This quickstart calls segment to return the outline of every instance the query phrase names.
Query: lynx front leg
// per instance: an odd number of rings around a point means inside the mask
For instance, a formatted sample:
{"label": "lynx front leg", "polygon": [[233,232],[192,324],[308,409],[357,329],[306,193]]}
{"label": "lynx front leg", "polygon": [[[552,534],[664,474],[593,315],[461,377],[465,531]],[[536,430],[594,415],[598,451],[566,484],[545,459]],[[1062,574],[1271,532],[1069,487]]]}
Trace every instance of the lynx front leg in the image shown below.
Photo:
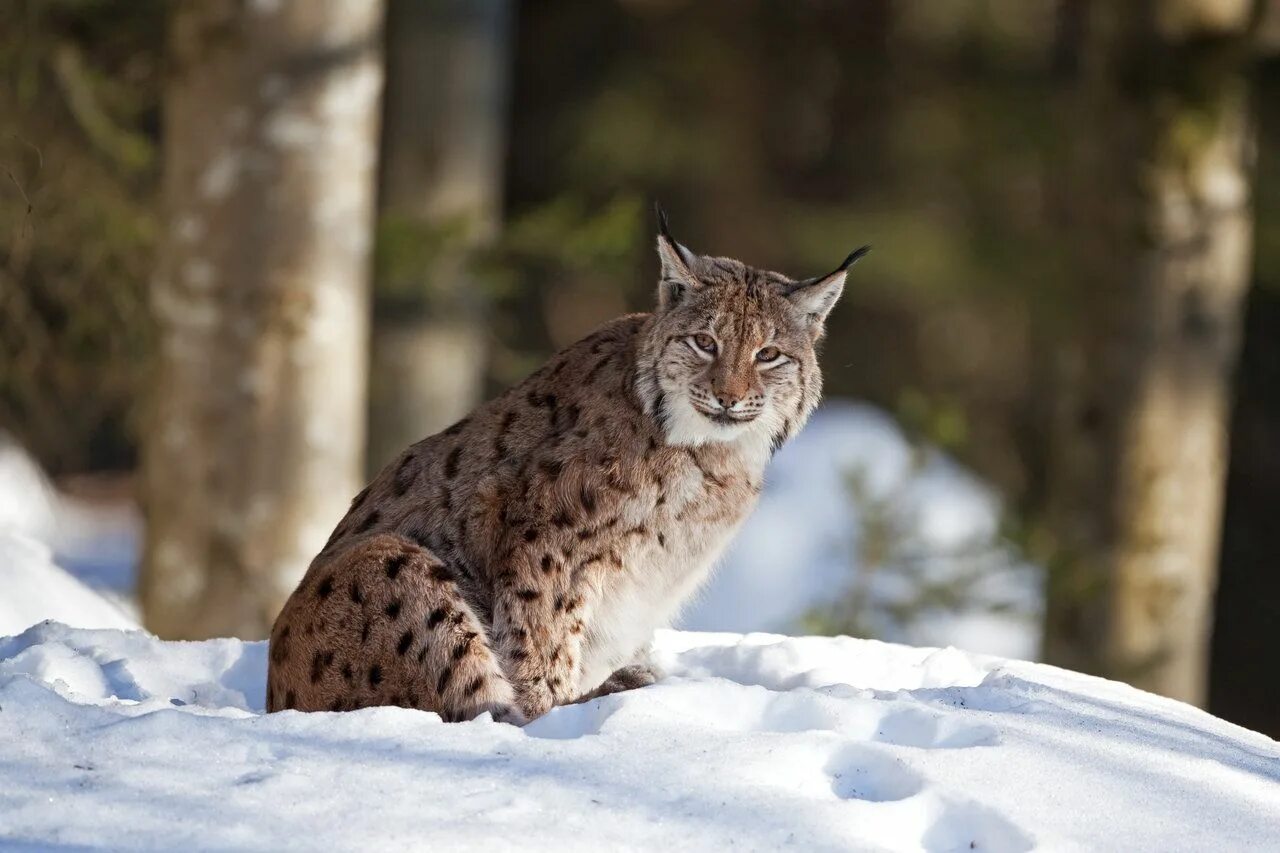
{"label": "lynx front leg", "polygon": [[631,662],[615,671],[599,686],[579,697],[575,702],[583,702],[620,692],[636,689],[654,684],[663,678],[665,674],[651,659],[651,648],[647,646],[638,651]]}
{"label": "lynx front leg", "polygon": [[555,705],[568,703],[580,692],[581,656],[586,623],[595,599],[589,590],[567,591],[549,584],[540,588],[514,586],[501,589],[496,596],[493,619],[494,643],[508,680],[515,689],[517,703],[527,719],[531,720],[545,713]]}

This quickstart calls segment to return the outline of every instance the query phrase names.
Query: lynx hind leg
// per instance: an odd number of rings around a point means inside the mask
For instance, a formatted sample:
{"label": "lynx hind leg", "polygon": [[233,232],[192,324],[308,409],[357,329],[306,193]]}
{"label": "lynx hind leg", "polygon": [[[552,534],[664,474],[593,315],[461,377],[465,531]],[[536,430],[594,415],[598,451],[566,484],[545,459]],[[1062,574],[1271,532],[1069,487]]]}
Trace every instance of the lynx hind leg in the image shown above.
{"label": "lynx hind leg", "polygon": [[512,689],[490,649],[481,624],[459,590],[451,570],[431,552],[399,536],[381,533],[313,566],[285,606],[273,629],[269,654],[268,710],[336,711],[383,705],[396,705],[438,712],[446,721],[466,721],[488,710],[497,719],[521,724]]}

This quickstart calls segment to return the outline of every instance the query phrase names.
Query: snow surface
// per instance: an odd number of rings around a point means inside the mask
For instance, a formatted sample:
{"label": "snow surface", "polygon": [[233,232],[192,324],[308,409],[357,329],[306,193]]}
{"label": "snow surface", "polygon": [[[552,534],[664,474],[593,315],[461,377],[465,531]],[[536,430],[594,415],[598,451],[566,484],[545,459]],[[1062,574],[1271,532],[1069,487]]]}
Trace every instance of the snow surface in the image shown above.
{"label": "snow surface", "polygon": [[45,544],[20,533],[0,530],[0,634],[16,634],[41,619],[56,619],[76,626],[90,628],[138,628],[137,622],[118,607],[54,564],[52,552]]}
{"label": "snow surface", "polygon": [[[141,513],[131,504],[101,504],[59,493],[33,459],[7,435],[0,431],[0,537],[11,534],[43,543],[52,554],[54,562],[88,586],[102,594],[136,621],[135,582],[143,528]],[[116,627],[100,620],[90,623],[76,622],[64,612],[29,613],[30,620],[22,626],[0,625],[0,629],[17,630],[43,618],[53,618],[87,627]],[[0,556],[0,579],[7,579],[9,561]]]}
{"label": "snow surface", "polygon": [[[59,495],[32,459],[0,431],[0,634],[15,634],[43,619],[53,619],[86,628],[138,628],[137,622],[121,606],[105,599],[55,563],[55,553],[48,543],[61,542],[68,552],[86,555],[79,563],[86,568],[111,561],[115,555],[111,543],[119,540],[120,523],[111,528],[103,516]],[[104,557],[88,558],[89,553],[99,553]]]}
{"label": "snow surface", "polygon": [[854,639],[662,632],[657,652],[671,675],[655,686],[555,710],[523,729],[484,720],[446,725],[434,714],[389,707],[337,714],[288,712],[262,716],[266,645],[229,640],[162,642],[142,632],[75,629],[47,622],[0,642],[0,844],[28,847],[256,849],[626,849],[971,850],[1083,849],[1214,850],[1274,849],[1280,836],[1280,744],[1191,708],[1116,684],[1039,665]]}

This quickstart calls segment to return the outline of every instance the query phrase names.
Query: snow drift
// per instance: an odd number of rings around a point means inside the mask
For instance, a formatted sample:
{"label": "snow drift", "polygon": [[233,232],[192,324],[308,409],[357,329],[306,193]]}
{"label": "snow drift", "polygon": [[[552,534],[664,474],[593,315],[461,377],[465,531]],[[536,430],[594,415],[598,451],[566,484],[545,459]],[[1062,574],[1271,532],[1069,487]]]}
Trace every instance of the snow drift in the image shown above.
{"label": "snow drift", "polygon": [[138,628],[137,623],[115,604],[109,601],[55,564],[52,553],[46,545],[22,534],[0,530],[0,634],[15,634],[41,619],[55,619],[81,627],[94,628]]}
{"label": "snow drift", "polygon": [[445,725],[435,714],[388,707],[342,714],[262,713],[266,644],[235,641],[163,642],[141,632],[73,629],[47,622],[0,642],[0,841],[16,845],[218,849],[381,848],[600,850],[605,849],[1016,850],[1077,848],[1189,850],[1262,848],[1280,839],[1280,745],[1186,706],[1120,685],[1039,665],[849,639],[663,632],[658,651],[671,676],[655,686],[555,710],[522,730],[487,720]]}

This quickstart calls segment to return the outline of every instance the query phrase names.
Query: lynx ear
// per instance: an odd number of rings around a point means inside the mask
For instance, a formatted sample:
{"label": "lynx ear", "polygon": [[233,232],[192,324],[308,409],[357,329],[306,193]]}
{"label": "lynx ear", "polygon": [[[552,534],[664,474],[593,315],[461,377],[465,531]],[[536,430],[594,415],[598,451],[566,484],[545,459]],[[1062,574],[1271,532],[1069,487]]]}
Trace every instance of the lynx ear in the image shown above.
{"label": "lynx ear", "polygon": [[870,251],[870,246],[863,246],[850,254],[837,269],[827,275],[795,283],[787,292],[787,297],[797,309],[807,316],[814,339],[821,336],[825,320],[843,292],[848,269]]}
{"label": "lynx ear", "polygon": [[679,243],[671,236],[665,211],[658,205],[654,205],[658,223],[657,247],[660,261],[660,278],[658,294],[659,309],[664,310],[676,304],[689,292],[699,289],[703,286],[692,272],[695,257],[691,251]]}

